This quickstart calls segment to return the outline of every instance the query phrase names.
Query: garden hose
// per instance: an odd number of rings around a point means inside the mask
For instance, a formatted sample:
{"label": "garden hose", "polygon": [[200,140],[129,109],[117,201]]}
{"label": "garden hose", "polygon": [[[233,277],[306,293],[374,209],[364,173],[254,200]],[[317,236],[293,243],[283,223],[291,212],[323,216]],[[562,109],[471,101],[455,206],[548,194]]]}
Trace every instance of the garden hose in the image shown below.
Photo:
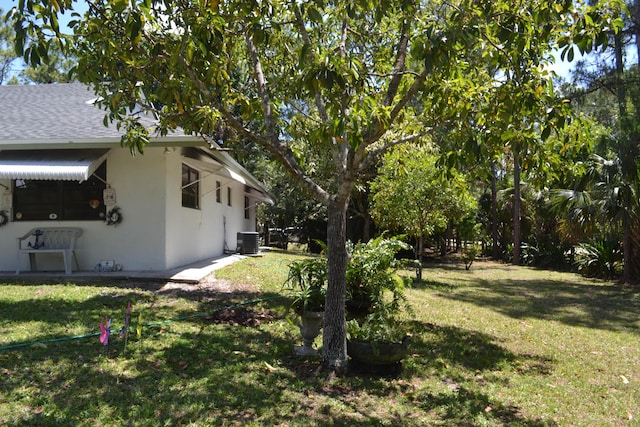
{"label": "garden hose", "polygon": [[[198,317],[203,317],[225,310],[227,310],[277,299],[289,298],[286,296],[275,296],[273,297],[269,297],[250,300],[214,310],[212,312],[200,313],[196,313],[189,315],[182,316],[178,318],[149,322],[140,325],[144,327],[161,325],[162,324],[176,322]],[[60,342],[99,336],[102,332],[95,332],[86,334],[53,338],[41,340],[26,342],[0,346],[0,351],[3,351],[12,349],[37,345],[42,345],[50,343]]]}

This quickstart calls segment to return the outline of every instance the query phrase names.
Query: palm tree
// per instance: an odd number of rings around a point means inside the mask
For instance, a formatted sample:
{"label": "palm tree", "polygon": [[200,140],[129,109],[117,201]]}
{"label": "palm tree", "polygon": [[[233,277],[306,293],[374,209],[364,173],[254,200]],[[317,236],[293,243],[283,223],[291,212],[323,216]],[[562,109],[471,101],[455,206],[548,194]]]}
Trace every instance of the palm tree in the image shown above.
{"label": "palm tree", "polygon": [[550,203],[556,211],[565,213],[560,228],[565,237],[575,242],[585,240],[591,237],[601,237],[615,232],[622,233],[622,240],[624,267],[623,278],[624,283],[630,283],[640,269],[640,206],[637,175],[633,176],[625,167],[625,159],[620,156],[609,159],[597,154],[591,154],[586,172],[576,183],[575,189],[566,189],[554,190]]}

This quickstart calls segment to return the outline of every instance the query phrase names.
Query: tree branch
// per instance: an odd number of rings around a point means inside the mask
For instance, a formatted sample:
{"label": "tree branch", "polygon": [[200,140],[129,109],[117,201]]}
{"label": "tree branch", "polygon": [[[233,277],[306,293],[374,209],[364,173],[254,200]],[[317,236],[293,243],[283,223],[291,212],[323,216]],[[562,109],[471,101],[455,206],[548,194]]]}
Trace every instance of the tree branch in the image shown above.
{"label": "tree branch", "polygon": [[245,38],[252,63],[254,76],[259,97],[261,101],[268,138],[275,143],[279,138],[271,105],[270,97],[266,86],[266,82],[263,71],[261,62],[257,50],[253,41],[253,37],[247,31]]}
{"label": "tree branch", "polygon": [[[313,45],[304,25],[304,24],[300,10],[297,4],[293,4],[293,8],[296,19],[295,21],[301,36],[304,44],[310,47],[308,55],[310,56],[312,61],[316,63],[316,58],[314,53],[311,48]],[[326,107],[322,98],[319,90],[314,90],[314,97],[315,103],[321,118],[324,123],[329,122],[329,117],[327,112]]]}
{"label": "tree branch", "polygon": [[[391,110],[389,121],[389,125],[395,121],[403,109],[411,99],[418,91],[423,84],[429,72],[425,67],[402,97]],[[364,151],[366,147],[372,144],[381,138],[387,130],[387,127],[381,126],[378,122],[374,131],[370,134],[365,136],[365,141],[359,148],[360,156],[364,156]]]}
{"label": "tree branch", "polygon": [[405,136],[401,138],[392,141],[383,145],[383,146],[376,149],[368,152],[366,156],[362,162],[360,167],[360,171],[364,171],[381,155],[392,147],[409,142],[414,141],[430,133],[433,128],[428,128],[423,131],[415,134]]}
{"label": "tree branch", "polygon": [[281,141],[277,135],[272,140],[268,134],[266,138],[249,130],[228,111],[217,99],[208,87],[199,77],[182,56],[179,59],[189,77],[198,87],[214,108],[221,114],[222,120],[241,135],[266,149],[272,155],[281,162],[286,169],[319,201],[326,204],[330,199],[330,195],[321,187],[317,184],[302,170],[293,153],[288,146]]}
{"label": "tree branch", "polygon": [[407,51],[409,39],[407,32],[410,24],[406,18],[403,23],[399,41],[396,48],[397,53],[392,75],[384,101],[383,100],[385,106],[390,106],[397,93],[401,80],[404,75]]}

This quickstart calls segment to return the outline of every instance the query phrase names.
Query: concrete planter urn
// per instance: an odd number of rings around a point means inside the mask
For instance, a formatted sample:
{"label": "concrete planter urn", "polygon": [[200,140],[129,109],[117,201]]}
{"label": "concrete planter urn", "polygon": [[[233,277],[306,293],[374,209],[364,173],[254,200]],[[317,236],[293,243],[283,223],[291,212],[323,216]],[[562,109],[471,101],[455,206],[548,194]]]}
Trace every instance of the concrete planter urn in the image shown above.
{"label": "concrete planter urn", "polygon": [[299,329],[303,339],[303,347],[295,347],[296,354],[305,356],[310,355],[316,355],[319,353],[313,347],[313,343],[315,339],[319,334],[322,326],[324,315],[324,311],[308,311],[304,310],[301,315],[301,322],[299,326]]}
{"label": "concrete planter urn", "polygon": [[399,362],[404,359],[407,353],[407,345],[409,338],[407,335],[401,342],[386,342],[382,341],[378,342],[358,340],[348,340],[347,345],[347,353],[355,362],[367,365],[379,366],[384,365],[391,365]]}

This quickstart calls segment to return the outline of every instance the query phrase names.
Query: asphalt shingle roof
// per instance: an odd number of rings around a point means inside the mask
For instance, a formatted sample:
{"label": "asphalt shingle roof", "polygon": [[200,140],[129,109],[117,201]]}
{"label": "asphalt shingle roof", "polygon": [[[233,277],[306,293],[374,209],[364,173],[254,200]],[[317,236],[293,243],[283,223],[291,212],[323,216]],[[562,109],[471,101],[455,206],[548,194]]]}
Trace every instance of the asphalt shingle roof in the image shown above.
{"label": "asphalt shingle roof", "polygon": [[122,134],[113,123],[106,128],[103,123],[105,112],[92,103],[97,97],[87,86],[78,83],[68,84],[24,85],[14,85],[0,86],[0,141],[15,140],[33,141],[38,140],[68,140],[79,141],[100,138],[119,138]]}
{"label": "asphalt shingle roof", "polygon": [[[123,132],[117,130],[115,123],[105,127],[103,122],[106,112],[97,107],[94,103],[96,96],[87,86],[79,83],[31,85],[14,85],[0,86],[0,150],[72,149],[93,148],[109,148],[118,146]],[[258,181],[227,153],[210,149],[211,154],[230,170],[246,179],[249,184],[264,194],[268,194],[263,184]],[[200,147],[209,148],[209,144],[201,137],[186,135],[178,131],[163,137],[155,137],[153,142],[161,141],[162,146]],[[141,117],[141,123],[148,128],[152,128],[156,121],[149,117]],[[269,195],[266,200],[272,200]]]}

